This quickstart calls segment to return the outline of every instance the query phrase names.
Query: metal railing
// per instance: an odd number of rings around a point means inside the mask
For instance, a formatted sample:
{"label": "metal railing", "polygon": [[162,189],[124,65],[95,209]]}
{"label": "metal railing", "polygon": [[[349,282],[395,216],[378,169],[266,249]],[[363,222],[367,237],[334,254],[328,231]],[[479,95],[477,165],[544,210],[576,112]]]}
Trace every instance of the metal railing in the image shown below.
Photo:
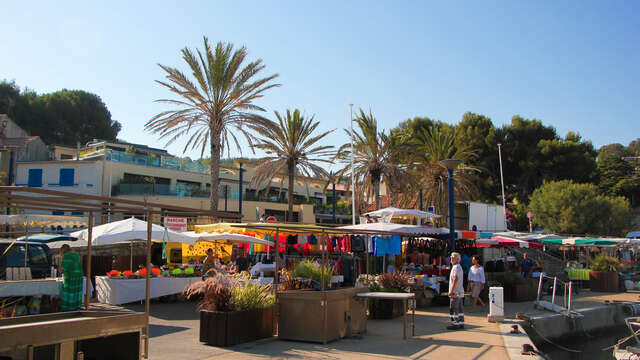
{"label": "metal railing", "polygon": [[563,298],[563,302],[564,306],[560,306],[569,312],[573,311],[572,310],[572,281],[566,282],[558,279],[558,277],[552,277],[544,275],[540,273],[538,289],[537,296],[537,302],[541,302],[543,287],[543,282],[544,278],[553,279],[553,287],[552,291],[551,302],[552,306],[556,306],[555,302],[556,300],[556,291],[559,283],[562,287],[564,292]]}

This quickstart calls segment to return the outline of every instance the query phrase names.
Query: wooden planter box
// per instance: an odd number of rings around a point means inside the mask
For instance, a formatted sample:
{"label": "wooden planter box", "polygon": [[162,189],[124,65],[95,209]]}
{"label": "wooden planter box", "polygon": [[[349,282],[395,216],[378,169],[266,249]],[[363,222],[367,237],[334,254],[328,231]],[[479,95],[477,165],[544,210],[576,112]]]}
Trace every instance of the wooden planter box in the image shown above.
{"label": "wooden planter box", "polygon": [[215,346],[230,346],[272,336],[275,335],[276,305],[265,308],[243,311],[223,312],[200,310],[200,341]]}
{"label": "wooden planter box", "polygon": [[278,292],[279,313],[278,326],[278,339],[324,343],[355,334],[366,332],[366,309],[364,299],[357,298],[356,294],[360,292],[368,292],[368,287],[352,287],[326,291],[327,316],[325,321],[323,294],[321,291],[301,290]]}
{"label": "wooden planter box", "polygon": [[611,292],[615,292],[619,291],[619,277],[617,272],[610,272],[592,271],[589,273],[590,281],[590,287],[591,291]]}

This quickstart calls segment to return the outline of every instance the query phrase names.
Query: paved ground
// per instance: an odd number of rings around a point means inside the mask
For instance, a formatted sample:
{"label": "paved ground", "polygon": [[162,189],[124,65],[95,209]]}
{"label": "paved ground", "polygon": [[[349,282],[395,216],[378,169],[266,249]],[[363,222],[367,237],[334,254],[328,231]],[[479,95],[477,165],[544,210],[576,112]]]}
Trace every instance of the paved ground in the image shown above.
{"label": "paved ground", "polygon": [[[367,326],[368,332],[362,336],[336,341],[326,345],[268,339],[229,348],[219,348],[201,344],[198,339],[199,325],[199,318],[193,302],[181,303],[165,303],[153,302],[152,307],[150,353],[150,359],[165,360],[185,359],[194,360],[208,360],[248,358],[351,359],[403,359],[407,358],[416,359],[501,359],[517,358],[529,359],[533,357],[517,356],[522,344],[529,339],[524,335],[507,335],[503,339],[503,334],[508,332],[509,326],[490,323],[486,320],[486,308],[476,313],[469,313],[471,308],[467,307],[465,317],[467,328],[463,331],[447,331],[445,328],[448,323],[448,306],[433,306],[416,312],[416,337],[402,340],[402,317],[391,320],[369,320]],[[585,308],[600,304],[605,300],[638,300],[638,293],[605,294],[586,291],[574,300],[575,308]],[[531,301],[524,303],[507,303],[505,307],[507,318],[515,318],[516,312],[529,313],[541,312],[533,309]],[[137,311],[144,311],[144,305],[132,305],[125,308]]]}

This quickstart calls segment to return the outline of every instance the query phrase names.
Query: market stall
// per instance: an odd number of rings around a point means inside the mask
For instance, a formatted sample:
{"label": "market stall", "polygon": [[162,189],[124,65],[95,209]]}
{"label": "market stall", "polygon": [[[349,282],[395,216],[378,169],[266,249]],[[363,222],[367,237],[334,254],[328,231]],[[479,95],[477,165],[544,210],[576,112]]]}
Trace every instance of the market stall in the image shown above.
{"label": "market stall", "polygon": [[[114,305],[119,305],[139,301],[145,299],[145,278],[135,279],[116,278],[105,276],[96,276],[96,295],[98,302]],[[152,277],[150,280],[149,297],[153,299],[165,296],[179,294],[189,285],[197,281],[201,281],[201,277]]]}
{"label": "market stall", "polygon": [[[135,214],[144,216],[149,220],[146,225],[146,234],[139,237],[147,241],[147,253],[145,281],[145,313],[122,313],[90,311],[89,292],[86,292],[84,304],[86,311],[73,311],[62,313],[14,317],[0,320],[0,356],[4,356],[4,351],[20,352],[24,350],[24,358],[32,358],[34,349],[38,347],[43,347],[44,354],[51,358],[75,359],[75,351],[82,351],[88,358],[103,359],[138,359],[141,355],[148,359],[149,343],[149,325],[151,265],[150,258],[152,231],[151,220],[155,217],[177,214],[182,216],[216,218],[239,219],[239,214],[225,213],[116,198],[111,198],[26,187],[0,186],[0,206],[11,212],[35,211],[46,212],[58,211],[81,212],[87,215],[87,239],[92,239],[93,226],[95,215]],[[87,241],[87,256],[83,272],[86,279],[85,284],[90,285],[91,277],[92,241]]]}

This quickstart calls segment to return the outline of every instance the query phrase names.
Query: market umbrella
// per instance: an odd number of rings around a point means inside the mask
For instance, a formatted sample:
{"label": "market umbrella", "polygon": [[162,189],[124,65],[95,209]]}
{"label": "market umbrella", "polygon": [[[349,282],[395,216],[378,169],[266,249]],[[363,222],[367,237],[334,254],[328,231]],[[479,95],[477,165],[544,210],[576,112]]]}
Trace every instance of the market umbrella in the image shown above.
{"label": "market umbrella", "polygon": [[272,246],[274,245],[274,241],[266,240],[247,235],[227,233],[198,233],[190,231],[190,232],[181,233],[188,236],[192,239],[191,245],[198,241],[226,241],[238,243],[251,243]]}
{"label": "market umbrella", "polygon": [[[144,240],[147,236],[147,222],[132,217],[124,220],[109,223],[93,227],[92,238],[92,246],[113,244],[125,241],[129,241],[139,239]],[[165,235],[169,242],[189,243],[193,241],[193,238],[182,233],[173,231],[159,225],[152,224],[152,230],[151,237],[155,240],[162,240]],[[87,241],[88,233],[88,229],[83,230],[71,233],[71,235],[81,240]]]}

